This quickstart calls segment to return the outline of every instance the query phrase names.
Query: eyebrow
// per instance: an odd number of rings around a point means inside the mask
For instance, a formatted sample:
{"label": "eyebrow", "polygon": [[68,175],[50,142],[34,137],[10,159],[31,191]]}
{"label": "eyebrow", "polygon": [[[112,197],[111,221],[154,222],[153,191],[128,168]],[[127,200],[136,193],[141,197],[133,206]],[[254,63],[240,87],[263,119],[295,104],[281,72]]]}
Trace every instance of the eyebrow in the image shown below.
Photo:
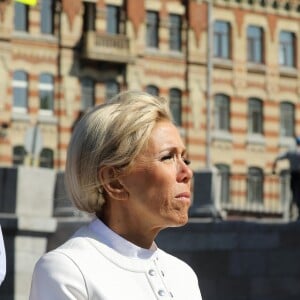
{"label": "eyebrow", "polygon": [[[183,154],[186,154],[187,152],[185,147],[183,148],[179,148],[175,146],[172,146],[164,148],[160,151],[158,152],[160,153],[166,151],[179,152]],[[181,151],[177,151],[181,149],[182,149]]]}

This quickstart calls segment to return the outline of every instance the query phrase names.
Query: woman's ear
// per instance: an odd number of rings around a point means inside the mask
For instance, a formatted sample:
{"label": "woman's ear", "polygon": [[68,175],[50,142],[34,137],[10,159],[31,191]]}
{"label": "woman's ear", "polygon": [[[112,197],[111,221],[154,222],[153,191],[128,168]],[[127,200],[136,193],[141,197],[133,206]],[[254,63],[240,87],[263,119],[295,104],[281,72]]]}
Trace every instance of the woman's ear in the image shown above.
{"label": "woman's ear", "polygon": [[103,189],[108,195],[108,196],[117,200],[126,200],[128,197],[128,193],[121,181],[118,178],[118,176],[117,172],[114,167],[102,167],[98,172],[98,177],[99,181],[103,187]]}

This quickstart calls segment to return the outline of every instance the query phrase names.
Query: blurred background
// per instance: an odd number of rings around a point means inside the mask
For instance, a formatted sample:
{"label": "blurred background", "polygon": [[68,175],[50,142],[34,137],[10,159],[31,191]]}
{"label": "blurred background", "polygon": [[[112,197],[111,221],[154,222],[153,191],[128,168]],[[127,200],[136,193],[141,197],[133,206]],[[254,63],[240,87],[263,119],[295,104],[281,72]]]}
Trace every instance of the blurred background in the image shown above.
{"label": "blurred background", "polygon": [[300,300],[300,251],[298,212],[292,201],[290,186],[290,171],[288,161],[279,162],[275,175],[271,167],[278,154],[295,148],[295,138],[300,132],[300,0],[95,0],[0,0],[0,219],[7,251],[7,277],[0,289],[0,300],[28,300],[32,270],[36,261],[44,252],[54,248],[92,217],[74,210],[65,192],[63,181],[66,152],[73,128],[85,112],[122,91],[130,89],[141,90],[168,99],[175,122],[187,147],[188,154],[194,174],[193,197],[189,224],[183,228],[166,230],[158,238],[159,246],[183,258],[196,270],[204,300]]}

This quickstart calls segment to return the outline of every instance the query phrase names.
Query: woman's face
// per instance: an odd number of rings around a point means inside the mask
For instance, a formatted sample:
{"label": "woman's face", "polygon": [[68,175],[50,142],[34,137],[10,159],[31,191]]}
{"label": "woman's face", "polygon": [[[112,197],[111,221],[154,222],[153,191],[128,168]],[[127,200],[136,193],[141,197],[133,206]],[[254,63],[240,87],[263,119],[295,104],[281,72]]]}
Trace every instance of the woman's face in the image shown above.
{"label": "woman's face", "polygon": [[148,144],[136,158],[132,168],[127,176],[123,177],[122,181],[128,192],[129,196],[129,203],[131,211],[131,218],[137,218],[136,222],[145,222],[153,228],[163,228],[171,226],[177,226],[185,224],[188,219],[188,211],[191,201],[190,189],[191,185],[192,172],[188,165],[185,149],[177,128],[170,121],[161,121],[156,124],[151,134]]}

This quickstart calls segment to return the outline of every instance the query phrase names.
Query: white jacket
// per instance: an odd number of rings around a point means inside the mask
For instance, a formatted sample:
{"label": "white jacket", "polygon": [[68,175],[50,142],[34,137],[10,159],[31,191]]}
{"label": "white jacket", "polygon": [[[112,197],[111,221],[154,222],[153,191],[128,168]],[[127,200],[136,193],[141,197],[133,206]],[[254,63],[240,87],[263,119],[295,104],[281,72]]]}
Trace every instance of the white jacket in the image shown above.
{"label": "white jacket", "polygon": [[5,277],[6,273],[6,257],[4,243],[2,234],[1,225],[0,228],[0,286],[3,281]]}
{"label": "white jacket", "polygon": [[150,250],[140,248],[124,239],[112,231],[97,219],[93,222],[77,231],[71,239],[58,248],[44,255],[37,263],[33,275],[30,296],[30,300],[63,300],[67,299],[78,300],[152,300],[156,299],[167,300],[201,300],[197,277],[194,272],[187,264],[157,248],[155,244]]}

